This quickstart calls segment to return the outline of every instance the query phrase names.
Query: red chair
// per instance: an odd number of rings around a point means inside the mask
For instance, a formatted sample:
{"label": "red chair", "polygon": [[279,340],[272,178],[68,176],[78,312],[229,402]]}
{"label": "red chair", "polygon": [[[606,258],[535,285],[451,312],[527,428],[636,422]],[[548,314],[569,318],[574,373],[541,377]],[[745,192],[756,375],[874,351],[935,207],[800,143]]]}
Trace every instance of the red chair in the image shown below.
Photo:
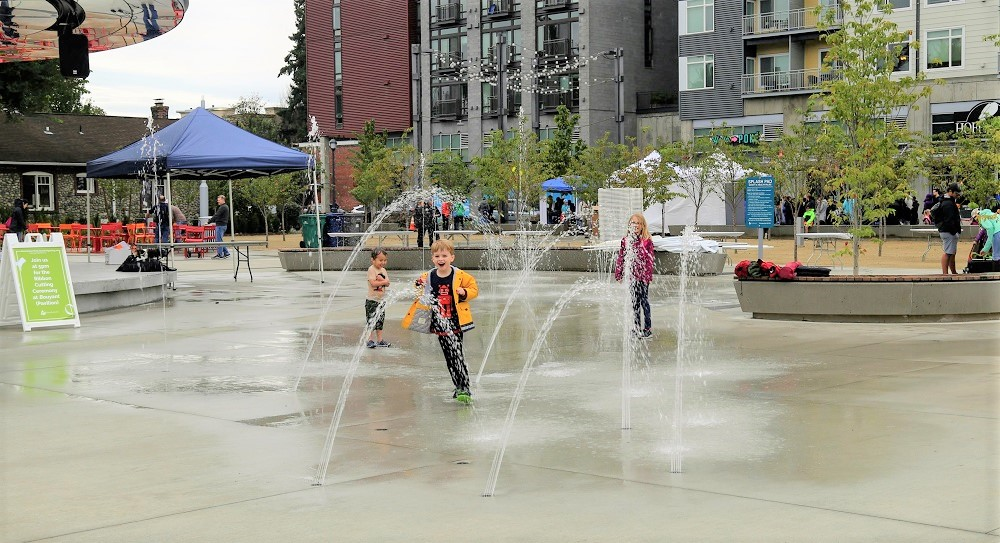
{"label": "red chair", "polygon": [[[205,234],[209,227],[199,226],[187,226],[185,238],[185,242],[190,243],[196,243],[206,241]],[[196,253],[201,259],[207,251],[207,249],[203,247],[197,247],[195,248],[185,248],[184,252],[185,258],[190,258],[192,253]]]}
{"label": "red chair", "polygon": [[78,231],[74,229],[74,225],[69,223],[63,223],[58,226],[59,233],[62,234],[65,247],[66,247],[67,251],[72,251],[79,252],[82,247],[82,241]]}
{"label": "red chair", "polygon": [[102,252],[105,248],[112,247],[118,243],[126,240],[126,233],[123,224],[118,222],[113,223],[107,223],[101,225],[99,248],[98,252]]}

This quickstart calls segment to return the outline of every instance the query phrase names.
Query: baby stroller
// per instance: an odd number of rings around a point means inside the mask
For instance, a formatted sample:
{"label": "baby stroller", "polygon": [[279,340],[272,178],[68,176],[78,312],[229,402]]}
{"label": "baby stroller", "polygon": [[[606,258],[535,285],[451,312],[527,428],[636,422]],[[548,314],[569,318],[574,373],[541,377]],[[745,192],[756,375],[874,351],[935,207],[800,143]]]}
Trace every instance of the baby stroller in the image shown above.
{"label": "baby stroller", "polygon": [[[969,253],[966,268],[962,271],[965,273],[979,273],[1000,271],[1000,266],[997,261],[992,260],[990,255],[983,254],[983,250],[987,237],[987,231],[981,228],[974,240]],[[996,250],[995,246],[992,250]]]}

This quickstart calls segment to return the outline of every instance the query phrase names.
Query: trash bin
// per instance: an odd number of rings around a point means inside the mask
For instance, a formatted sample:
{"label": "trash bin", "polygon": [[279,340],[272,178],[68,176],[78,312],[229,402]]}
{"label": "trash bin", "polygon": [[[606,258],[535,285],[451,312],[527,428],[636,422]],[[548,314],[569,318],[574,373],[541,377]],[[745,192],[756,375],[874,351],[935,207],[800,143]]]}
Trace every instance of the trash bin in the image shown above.
{"label": "trash bin", "polygon": [[[344,232],[344,213],[331,212],[326,214],[324,226],[324,234],[337,233]],[[327,247],[342,246],[346,245],[346,238],[338,237],[332,237],[328,235],[323,235],[323,246]]]}
{"label": "trash bin", "polygon": [[[343,217],[342,231],[344,232],[359,233],[364,232],[364,213],[345,213]],[[344,241],[344,245],[354,246],[357,245],[360,239],[359,237],[351,237],[347,238],[342,238]]]}
{"label": "trash bin", "polygon": [[318,248],[319,246],[317,234],[317,216],[314,214],[301,214],[298,219],[301,229],[303,239],[300,243],[300,248]]}

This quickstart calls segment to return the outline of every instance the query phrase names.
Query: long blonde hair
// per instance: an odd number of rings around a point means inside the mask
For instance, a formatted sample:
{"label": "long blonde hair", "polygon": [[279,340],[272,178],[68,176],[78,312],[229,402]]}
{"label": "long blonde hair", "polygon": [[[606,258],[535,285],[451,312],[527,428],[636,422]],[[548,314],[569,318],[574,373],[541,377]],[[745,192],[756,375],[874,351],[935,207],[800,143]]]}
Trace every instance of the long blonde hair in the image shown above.
{"label": "long blonde hair", "polygon": [[628,221],[630,225],[634,219],[639,224],[639,228],[638,237],[641,239],[650,239],[651,237],[649,232],[647,223],[642,213],[636,213],[631,215]]}

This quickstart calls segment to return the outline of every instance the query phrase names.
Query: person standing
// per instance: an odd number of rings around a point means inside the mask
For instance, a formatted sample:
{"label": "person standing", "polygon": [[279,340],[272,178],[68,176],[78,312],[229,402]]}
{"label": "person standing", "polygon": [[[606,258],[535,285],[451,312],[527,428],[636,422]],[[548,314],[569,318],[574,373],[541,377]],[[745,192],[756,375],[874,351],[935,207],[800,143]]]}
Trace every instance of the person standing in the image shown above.
{"label": "person standing", "polygon": [[169,238],[170,228],[169,222],[170,220],[170,208],[166,201],[165,195],[161,194],[158,197],[158,203],[153,206],[149,211],[149,216],[151,216],[155,224],[154,237],[154,242],[158,244],[161,243],[169,243],[170,237]]}
{"label": "person standing", "polygon": [[441,205],[442,230],[451,230],[450,224],[452,213],[452,203],[449,201],[443,201]]}
{"label": "person standing", "polygon": [[[227,232],[230,215],[229,207],[226,203],[226,197],[218,194],[217,199],[218,208],[210,220],[209,226],[214,226],[215,230],[215,241],[220,242],[224,241],[224,236]],[[219,259],[225,259],[231,257],[227,247],[220,245],[217,250],[217,254],[212,258]]]}
{"label": "person standing", "polygon": [[366,346],[370,348],[383,347],[390,347],[391,344],[383,340],[384,312],[384,307],[379,307],[383,302],[386,288],[390,285],[386,268],[387,260],[387,252],[382,249],[376,249],[371,252],[371,264],[367,272],[368,291],[365,303],[366,323],[371,329]]}
{"label": "person standing", "polygon": [[424,245],[423,241],[424,233],[426,232],[428,245],[432,244],[434,240],[435,222],[435,207],[427,200],[422,200],[415,208],[413,214],[414,223],[417,230],[417,247],[422,249]]}
{"label": "person standing", "polygon": [[626,235],[622,239],[615,266],[614,272],[616,281],[628,280],[634,314],[634,325],[633,334],[641,339],[651,337],[651,311],[648,297],[649,285],[652,280],[654,261],[653,247],[646,220],[640,212],[630,216]]}
{"label": "person standing", "polygon": [[17,234],[17,238],[19,242],[23,242],[26,234],[28,221],[27,220],[27,202],[19,198],[15,198],[13,202],[13,206],[10,224],[7,232]]}
{"label": "person standing", "polygon": [[961,192],[959,186],[954,183],[948,186],[947,192],[939,202],[931,208],[931,216],[939,232],[942,242],[943,253],[941,259],[942,274],[957,274],[956,263],[956,257],[958,242],[961,231],[961,222],[960,213],[956,201]]}
{"label": "person standing", "polygon": [[436,240],[431,246],[432,260],[434,268],[423,274],[415,281],[415,285],[421,288],[422,295],[411,306],[402,323],[403,328],[409,328],[417,310],[430,308],[433,314],[431,321],[431,332],[437,335],[454,387],[453,398],[463,403],[472,402],[467,365],[464,360],[463,345],[464,334],[474,328],[470,303],[478,294],[478,287],[475,279],[471,274],[451,265],[455,258],[454,247],[450,240]]}
{"label": "person standing", "polygon": [[465,203],[461,202],[456,202],[454,206],[453,213],[455,229],[460,230],[464,229],[464,219],[466,211]]}

